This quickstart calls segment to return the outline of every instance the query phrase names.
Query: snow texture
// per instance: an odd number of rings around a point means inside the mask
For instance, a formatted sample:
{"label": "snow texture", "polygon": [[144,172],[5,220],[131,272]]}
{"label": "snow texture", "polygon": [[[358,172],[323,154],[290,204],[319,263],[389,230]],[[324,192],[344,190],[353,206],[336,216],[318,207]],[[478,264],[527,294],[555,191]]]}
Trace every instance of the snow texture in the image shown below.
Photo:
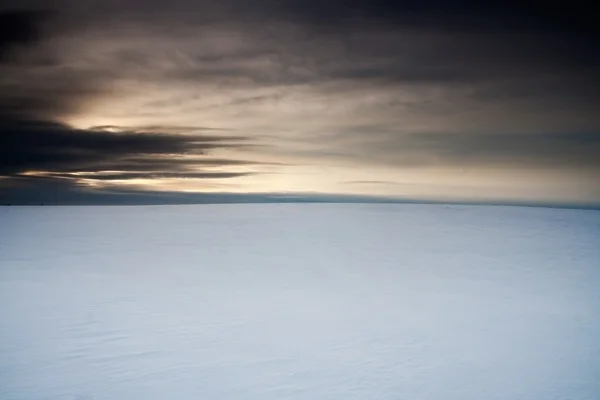
{"label": "snow texture", "polygon": [[323,400],[600,400],[600,211],[512,207],[420,205],[358,205],[270,204],[124,207],[2,207],[0,215],[0,400],[306,399]]}

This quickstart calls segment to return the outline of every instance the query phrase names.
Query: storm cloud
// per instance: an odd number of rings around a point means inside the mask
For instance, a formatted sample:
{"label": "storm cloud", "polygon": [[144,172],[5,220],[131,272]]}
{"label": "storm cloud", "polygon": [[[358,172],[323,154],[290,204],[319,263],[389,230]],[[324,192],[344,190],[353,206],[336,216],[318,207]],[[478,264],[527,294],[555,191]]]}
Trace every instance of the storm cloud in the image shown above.
{"label": "storm cloud", "polygon": [[60,61],[60,49],[47,44],[56,33],[52,26],[57,11],[28,10],[0,12],[1,27],[0,36],[0,70],[3,74],[0,80],[0,173],[3,189],[37,186],[73,194],[86,182],[143,179],[228,179],[252,174],[248,172],[213,171],[209,169],[233,166],[259,165],[256,161],[208,157],[212,151],[229,148],[242,148],[249,145],[249,137],[223,134],[222,130],[205,127],[183,126],[158,126],[122,127],[111,125],[86,128],[77,128],[59,120],[62,115],[76,111],[85,100],[100,95],[111,81],[111,74],[97,74],[92,70],[66,65]]}
{"label": "storm cloud", "polygon": [[[190,167],[190,160],[180,160],[172,156],[194,155],[202,155],[214,149],[236,146],[242,147],[247,138],[234,136],[186,135],[124,131],[119,132],[100,130],[78,130],[59,123],[26,121],[17,121],[12,123],[2,122],[0,129],[4,134],[0,136],[0,175],[12,175],[32,171],[46,171],[50,172],[71,171],[118,170],[124,168],[136,170],[138,165],[144,170],[156,168],[182,171]],[[225,159],[222,164],[231,164]],[[171,156],[166,160],[159,157]]]}
{"label": "storm cloud", "polygon": [[[190,179],[252,182],[242,190],[263,191],[336,192],[360,187],[343,182],[391,181],[388,188],[430,184],[445,187],[440,181],[465,168],[483,171],[476,179],[487,184],[498,176],[486,176],[484,171],[507,171],[502,179],[530,174],[541,197],[575,177],[582,187],[571,188],[574,197],[590,203],[600,191],[600,166],[595,155],[600,149],[600,58],[596,45],[600,29],[583,3],[573,2],[559,7],[536,3],[352,0],[171,1],[167,10],[162,1],[61,1],[51,3],[31,1],[18,8],[9,4],[0,7],[3,28],[0,32],[0,174],[12,178],[36,171],[45,174],[45,179],[106,182],[141,179],[156,180]],[[532,171],[545,172],[544,183]],[[393,194],[374,191],[362,194]]]}

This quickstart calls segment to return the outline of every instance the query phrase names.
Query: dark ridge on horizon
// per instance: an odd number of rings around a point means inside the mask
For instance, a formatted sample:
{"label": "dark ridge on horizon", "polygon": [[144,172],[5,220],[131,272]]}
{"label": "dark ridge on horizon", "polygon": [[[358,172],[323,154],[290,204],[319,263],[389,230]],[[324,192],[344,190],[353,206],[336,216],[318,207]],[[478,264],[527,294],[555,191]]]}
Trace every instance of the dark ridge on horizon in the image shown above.
{"label": "dark ridge on horizon", "polygon": [[177,196],[172,192],[162,192],[152,196],[145,196],[140,193],[127,194],[123,193],[118,196],[112,196],[104,198],[100,195],[95,199],[82,197],[78,201],[72,198],[66,202],[58,200],[40,203],[33,201],[18,203],[0,203],[0,207],[30,207],[41,206],[55,207],[74,206],[81,207],[124,206],[131,207],[142,206],[179,206],[224,204],[231,205],[266,204],[359,204],[367,205],[386,204],[413,204],[451,206],[477,206],[522,207],[591,210],[600,211],[600,204],[587,204],[523,201],[464,201],[421,199],[416,199],[352,195],[295,195],[276,193],[246,194],[221,193],[201,194],[191,194],[187,193]]}

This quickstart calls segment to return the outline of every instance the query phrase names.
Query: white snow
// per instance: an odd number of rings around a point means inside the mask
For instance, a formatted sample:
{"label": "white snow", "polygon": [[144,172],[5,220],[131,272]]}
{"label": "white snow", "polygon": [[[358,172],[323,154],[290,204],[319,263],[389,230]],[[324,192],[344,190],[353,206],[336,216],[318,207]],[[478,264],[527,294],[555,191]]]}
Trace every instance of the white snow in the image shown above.
{"label": "white snow", "polygon": [[0,211],[0,400],[308,399],[315,400],[596,400],[600,399],[600,211],[512,207],[420,205],[355,205],[270,204],[124,207],[2,207]]}

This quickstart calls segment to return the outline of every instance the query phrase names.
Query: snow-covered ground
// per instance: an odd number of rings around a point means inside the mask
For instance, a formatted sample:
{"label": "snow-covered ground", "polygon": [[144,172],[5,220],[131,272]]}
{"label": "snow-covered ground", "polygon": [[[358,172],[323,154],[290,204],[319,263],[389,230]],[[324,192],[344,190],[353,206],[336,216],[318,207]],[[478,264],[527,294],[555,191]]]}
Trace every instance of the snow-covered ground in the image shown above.
{"label": "snow-covered ground", "polygon": [[28,400],[307,399],[314,400],[600,400],[600,211],[507,207],[420,205],[348,205],[270,204],[124,207],[2,207],[0,215],[0,400]]}

